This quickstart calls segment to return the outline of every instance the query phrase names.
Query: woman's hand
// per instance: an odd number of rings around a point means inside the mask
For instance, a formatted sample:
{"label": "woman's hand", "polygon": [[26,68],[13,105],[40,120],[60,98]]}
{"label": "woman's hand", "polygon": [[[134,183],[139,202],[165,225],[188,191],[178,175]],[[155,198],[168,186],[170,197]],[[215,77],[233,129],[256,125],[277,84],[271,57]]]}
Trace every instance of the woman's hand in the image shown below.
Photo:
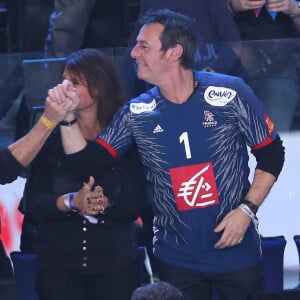
{"label": "woman's hand", "polygon": [[81,214],[94,216],[100,213],[100,214],[104,214],[106,209],[110,206],[110,204],[108,198],[104,195],[102,187],[98,186],[97,185],[94,189],[93,187],[94,183],[94,179],[91,175],[89,182],[83,184],[83,187],[75,194],[74,198],[74,202],[76,206],[81,212]]}

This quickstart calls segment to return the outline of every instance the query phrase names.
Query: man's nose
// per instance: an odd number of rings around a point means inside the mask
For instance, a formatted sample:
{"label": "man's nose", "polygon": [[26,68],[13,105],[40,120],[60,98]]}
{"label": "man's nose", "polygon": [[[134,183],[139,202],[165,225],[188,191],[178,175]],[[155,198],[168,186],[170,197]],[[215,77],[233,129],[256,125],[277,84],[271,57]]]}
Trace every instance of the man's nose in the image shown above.
{"label": "man's nose", "polygon": [[137,44],[132,48],[131,52],[131,56],[132,58],[136,58],[138,55],[138,45]]}

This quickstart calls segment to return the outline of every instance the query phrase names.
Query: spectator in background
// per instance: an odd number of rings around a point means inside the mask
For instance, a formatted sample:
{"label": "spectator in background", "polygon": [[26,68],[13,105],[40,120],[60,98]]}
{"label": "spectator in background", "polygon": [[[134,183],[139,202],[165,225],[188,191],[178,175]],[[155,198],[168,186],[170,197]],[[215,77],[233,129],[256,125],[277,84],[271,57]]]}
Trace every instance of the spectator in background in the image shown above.
{"label": "spectator in background", "polygon": [[135,290],[132,295],[131,300],[183,300],[184,298],[182,294],[179,289],[169,283],[161,281],[160,281],[140,287]]}
{"label": "spectator in background", "polygon": [[45,50],[58,56],[65,56],[75,50],[80,49],[84,41],[84,34],[91,14],[97,0],[79,0],[75,1],[71,0],[54,0],[54,11],[49,18],[49,30],[46,42],[46,48]]}
{"label": "spectator in background", "polygon": [[295,0],[227,0],[229,9],[232,13],[241,37],[244,42],[240,55],[243,65],[246,70],[246,79],[265,106],[270,115],[274,121],[279,131],[286,131],[291,129],[293,117],[299,98],[299,79],[297,71],[297,65],[300,61],[300,2]]}
{"label": "spectator in background", "polygon": [[130,56],[130,50],[135,44],[137,35],[141,26],[138,22],[147,11],[166,8],[188,15],[194,19],[193,24],[197,38],[196,64],[193,66],[197,69],[206,69],[233,75],[241,75],[242,69],[238,57],[231,47],[231,42],[239,40],[239,34],[235,24],[227,8],[225,0],[190,0],[185,2],[181,0],[141,0],[138,19],[129,40],[128,51],[125,55],[121,67],[121,77],[124,81],[128,99],[135,97],[139,94],[147,89],[144,82],[138,79],[136,73],[136,66],[134,60]]}
{"label": "spectator in background", "polygon": [[60,56],[65,56],[76,50],[83,48],[101,48],[108,47],[125,46],[128,42],[126,23],[124,19],[125,15],[123,11],[126,7],[127,1],[123,0],[97,1],[95,0],[55,0],[54,3],[55,8],[49,19],[49,31],[46,39],[45,50],[49,55]]}
{"label": "spectator in background", "polygon": [[54,0],[45,0],[41,1],[33,0],[10,0],[5,2],[10,3],[8,4],[9,16],[11,22],[10,31],[11,36],[13,40],[11,43],[12,48],[17,47],[17,49],[12,49],[12,52],[43,52],[45,41],[46,34],[49,26],[48,21],[49,16],[53,10],[54,6]]}

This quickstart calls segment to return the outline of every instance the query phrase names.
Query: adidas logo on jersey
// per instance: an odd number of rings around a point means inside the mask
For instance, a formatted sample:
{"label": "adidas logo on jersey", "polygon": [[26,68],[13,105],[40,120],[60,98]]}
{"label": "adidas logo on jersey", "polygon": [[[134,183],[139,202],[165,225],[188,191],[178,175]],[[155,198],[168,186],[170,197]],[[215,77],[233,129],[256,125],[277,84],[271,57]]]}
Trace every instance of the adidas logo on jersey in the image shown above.
{"label": "adidas logo on jersey", "polygon": [[153,133],[159,133],[164,131],[159,124],[154,128]]}

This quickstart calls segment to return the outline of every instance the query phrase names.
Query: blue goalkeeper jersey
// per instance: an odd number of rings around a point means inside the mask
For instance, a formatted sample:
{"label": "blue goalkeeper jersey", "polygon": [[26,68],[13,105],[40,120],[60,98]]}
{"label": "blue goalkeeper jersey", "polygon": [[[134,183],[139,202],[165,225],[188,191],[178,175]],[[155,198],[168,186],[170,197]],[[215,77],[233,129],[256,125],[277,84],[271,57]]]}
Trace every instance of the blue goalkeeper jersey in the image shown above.
{"label": "blue goalkeeper jersey", "polygon": [[242,243],[236,246],[223,249],[214,249],[214,244],[221,238],[221,233],[214,233],[214,229],[227,213],[236,207],[250,188],[248,160],[248,149],[259,149],[271,143],[277,136],[274,126],[257,97],[241,78],[214,73],[195,72],[195,77],[199,83],[198,87],[184,104],[175,104],[164,98],[156,87],[128,102],[115,116],[112,122],[98,138],[98,142],[106,145],[121,157],[133,144],[137,145],[144,168],[147,181],[147,198],[152,202],[155,215],[154,222],[154,253],[162,260],[168,263],[203,272],[224,272],[240,269],[257,263],[261,257],[259,234],[256,227],[251,223]]}

